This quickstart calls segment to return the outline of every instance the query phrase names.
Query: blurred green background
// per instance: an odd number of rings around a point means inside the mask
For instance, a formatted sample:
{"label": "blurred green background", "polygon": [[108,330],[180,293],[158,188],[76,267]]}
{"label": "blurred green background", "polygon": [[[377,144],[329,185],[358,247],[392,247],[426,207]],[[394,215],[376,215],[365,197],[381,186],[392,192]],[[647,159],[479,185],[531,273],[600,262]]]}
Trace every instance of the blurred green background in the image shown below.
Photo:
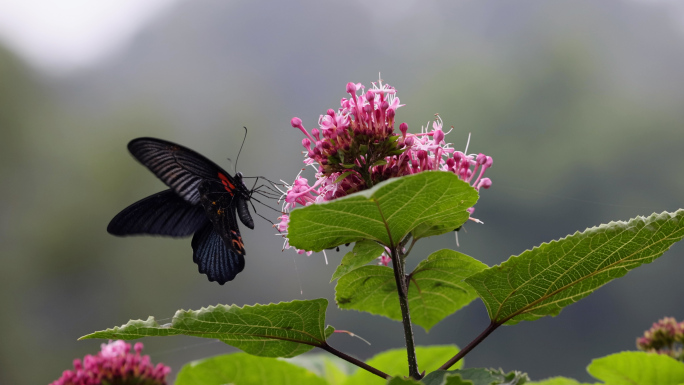
{"label": "blurred green background", "polygon": [[[164,320],[176,311],[221,303],[238,305],[323,297],[334,300],[334,284],[327,283],[344,252],[328,254],[329,266],[318,253],[309,257],[281,251],[282,241],[267,222],[256,218],[256,231],[242,231],[248,253],[245,271],[223,287],[197,273],[188,239],[116,238],[106,233],[107,222],[126,205],[165,187],[127,153],[126,142],[138,136],[156,136],[191,147],[232,171],[245,126],[250,129],[238,167],[245,174],[292,181],[301,167],[301,133],[289,126],[290,118],[298,116],[310,130],[329,107],[336,109],[349,81],[367,84],[379,77],[396,88],[403,104],[396,117],[415,133],[437,113],[455,130],[445,138],[463,150],[469,132],[473,132],[469,150],[493,156],[492,188],[483,192],[475,214],[485,225],[468,224],[460,234],[460,250],[492,266],[533,246],[600,223],[684,207],[684,14],[667,1],[592,0],[566,1],[434,1],[330,2],[307,0],[280,2],[178,1],[148,22],[127,44],[97,64],[58,74],[30,65],[8,48],[0,49],[0,307],[0,384],[42,384],[57,379],[75,358],[98,351],[101,341],[76,341],[83,334],[153,315]],[[678,244],[659,260],[634,271],[553,317],[499,329],[465,358],[466,366],[527,371],[534,380],[558,374],[589,381],[585,368],[592,358],[635,348],[635,338],[662,316],[684,317],[682,280],[684,247]],[[399,322],[330,306],[327,323],[370,339],[372,346],[342,334],[333,336],[330,343],[364,360],[385,349],[403,346]],[[176,337],[142,340],[153,361],[171,365],[175,374],[185,362],[235,350],[215,341]],[[417,329],[417,344],[455,343],[464,347],[489,321],[481,301],[439,323],[429,334]],[[433,250],[455,246],[452,234],[419,242],[413,254],[413,266]]]}

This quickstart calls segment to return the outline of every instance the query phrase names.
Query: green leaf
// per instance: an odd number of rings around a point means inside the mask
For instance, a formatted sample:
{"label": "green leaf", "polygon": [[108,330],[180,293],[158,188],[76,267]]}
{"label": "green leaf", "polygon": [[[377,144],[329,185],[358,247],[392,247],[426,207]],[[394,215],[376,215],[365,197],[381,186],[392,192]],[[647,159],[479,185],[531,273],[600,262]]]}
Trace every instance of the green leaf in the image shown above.
{"label": "green leaf", "polygon": [[585,383],[581,383],[573,379],[562,377],[554,377],[545,380],[532,382],[526,382],[526,385],[601,385],[597,383],[593,384]]}
{"label": "green leaf", "polygon": [[[376,368],[392,376],[408,376],[408,362],[407,353],[405,348],[389,350],[379,354],[368,360],[367,364]],[[436,345],[427,347],[416,347],[416,354],[420,372],[424,370],[428,372],[436,370],[446,361],[458,353],[458,347],[451,345],[446,345],[440,346]],[[375,384],[380,385],[385,384],[386,381],[364,370],[358,370],[354,375],[350,376],[346,383],[348,385],[366,384],[371,385]],[[461,367],[464,362],[460,361],[456,365]]]}
{"label": "green leaf", "polygon": [[176,379],[175,385],[220,385],[224,384],[245,385],[259,385],[263,384],[278,385],[300,384],[305,385],[327,385],[326,381],[305,369],[290,363],[274,358],[256,357],[243,353],[237,353],[223,355],[192,362],[183,366]]}
{"label": "green leaf", "polygon": [[387,163],[388,162],[384,159],[382,159],[375,162],[370,166],[373,167],[374,167],[382,165],[386,165]]}
{"label": "green leaf", "polygon": [[460,374],[454,374],[446,376],[445,376],[443,384],[446,385],[474,385],[472,381],[463,379]]}
{"label": "green leaf", "polygon": [[638,352],[622,352],[593,360],[586,370],[596,378],[603,381],[607,384],[614,385],[676,385],[684,383],[684,363],[680,362],[669,356],[654,353]]}
{"label": "green leaf", "polygon": [[[477,297],[475,290],[463,282],[464,279],[486,268],[486,265],[464,254],[452,250],[444,249],[431,254],[426,260],[422,261],[410,275],[410,280],[408,296],[412,322],[428,330],[444,318],[470,303]],[[401,320],[401,315],[394,275],[391,268],[382,266],[365,266],[356,269],[340,278],[336,287],[336,302],[340,308],[357,310],[385,316],[395,320]]]}
{"label": "green leaf", "polygon": [[496,323],[514,324],[523,320],[534,320],[548,315],[555,316],[565,307],[585,297],[601,286],[643,264],[652,262],[666,251],[670,246],[684,237],[684,209],[673,213],[654,214],[648,217],[638,217],[626,222],[613,222],[589,229],[523,252],[520,256],[512,257],[500,266],[494,266],[466,279],[467,283],[476,289],[486,306],[491,320]]}
{"label": "green leaf", "polygon": [[418,381],[414,380],[410,378],[406,378],[403,376],[395,376],[386,382],[387,385],[421,385],[422,383]]}
{"label": "green leaf", "polygon": [[462,379],[460,375],[457,374],[455,375],[446,376],[445,379],[444,385],[473,385],[475,384],[471,381]]}
{"label": "green leaf", "polygon": [[[453,384],[461,384],[465,381],[472,382],[473,385],[524,385],[528,379],[527,375],[523,373],[515,371],[507,374],[500,369],[499,370],[479,368],[468,368],[470,369],[454,370],[448,371],[440,370],[430,373],[421,381],[426,385],[453,385],[449,381],[450,377],[455,377]],[[461,381],[460,383],[455,381]]]}
{"label": "green leaf", "polygon": [[476,190],[451,172],[432,171],[391,179],[381,183],[370,189],[331,201],[296,209],[291,212],[288,230],[289,243],[299,249],[316,251],[366,239],[375,241],[387,246],[397,244],[408,234],[416,229],[421,230],[413,236],[417,238],[440,234],[454,229],[460,226],[470,217],[466,210],[476,203],[478,196]]}
{"label": "green leaf", "polygon": [[488,267],[485,264],[471,257],[453,250],[443,249],[432,254],[425,260],[420,263],[410,275],[410,281],[408,297],[412,321],[418,325],[424,327],[427,331],[438,322],[465,306],[478,297],[477,293],[469,285],[465,284],[464,279]]}
{"label": "green leaf", "polygon": [[380,256],[385,251],[384,247],[376,242],[367,240],[365,241],[360,241],[356,243],[352,251],[347,253],[344,257],[331,278],[331,282],[339,278],[347,273],[372,261]]}
{"label": "green leaf", "polygon": [[343,385],[351,374],[356,371],[358,367],[348,362],[326,353],[324,354],[306,354],[285,360],[295,365],[302,367],[326,380],[328,385]]}
{"label": "green leaf", "polygon": [[197,311],[177,311],[170,324],[159,325],[152,316],[145,321],[133,320],[122,326],[92,333],[80,338],[85,339],[97,338],[129,340],[147,336],[185,335],[216,339],[254,355],[268,357],[292,357],[308,351],[314,347],[322,345],[334,330],[331,326],[324,328],[325,312],[328,302],[325,298],[302,301],[282,302],[277,304],[259,305],[239,307],[235,305],[220,305],[203,308]]}

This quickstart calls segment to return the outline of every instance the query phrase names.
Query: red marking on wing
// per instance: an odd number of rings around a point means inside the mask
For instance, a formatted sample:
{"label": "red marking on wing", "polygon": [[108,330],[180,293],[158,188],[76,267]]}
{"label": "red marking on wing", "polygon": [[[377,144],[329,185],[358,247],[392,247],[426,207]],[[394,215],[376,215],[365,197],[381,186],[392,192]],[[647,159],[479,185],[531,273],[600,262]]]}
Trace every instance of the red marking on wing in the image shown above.
{"label": "red marking on wing", "polygon": [[227,176],[220,172],[219,171],[218,176],[221,180],[224,187],[230,194],[232,197],[233,195],[233,191],[235,187],[230,181]]}
{"label": "red marking on wing", "polygon": [[244,253],[244,245],[241,238],[235,231],[231,230],[232,236],[233,239],[231,240],[234,248],[238,250],[241,254]]}

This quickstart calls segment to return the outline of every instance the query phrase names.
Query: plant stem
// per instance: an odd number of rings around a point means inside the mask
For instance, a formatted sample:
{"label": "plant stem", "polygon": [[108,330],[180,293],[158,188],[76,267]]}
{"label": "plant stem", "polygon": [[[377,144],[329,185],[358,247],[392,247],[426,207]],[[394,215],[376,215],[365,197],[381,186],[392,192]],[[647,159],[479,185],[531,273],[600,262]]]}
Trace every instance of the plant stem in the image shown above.
{"label": "plant stem", "polygon": [[438,369],[441,370],[446,370],[456,363],[473,349],[489,335],[501,325],[501,323],[496,323],[492,321],[486,329],[472,341],[463,349]]}
{"label": "plant stem", "polygon": [[340,358],[364,369],[371,373],[376,375],[384,379],[390,378],[391,376],[363,362],[340,351],[339,351],[327,344],[327,342],[322,343],[324,344],[317,346],[320,348]]}
{"label": "plant stem", "polygon": [[418,369],[417,358],[416,358],[414,338],[413,334],[408,301],[408,287],[405,273],[403,260],[399,256],[397,248],[402,246],[391,247],[391,256],[393,263],[395,280],[398,292],[403,324],[407,351],[409,370],[409,376],[417,380],[422,377]]}
{"label": "plant stem", "polygon": [[400,251],[404,245],[404,240],[400,240],[397,245],[392,238],[392,234],[388,226],[388,224],[378,202],[374,201],[381,216],[387,232],[390,243],[391,256],[395,281],[398,293],[406,343],[409,372],[409,376],[419,381],[422,377],[418,369],[416,354],[408,301],[408,285],[407,278],[404,271],[404,263],[405,255],[401,255]]}

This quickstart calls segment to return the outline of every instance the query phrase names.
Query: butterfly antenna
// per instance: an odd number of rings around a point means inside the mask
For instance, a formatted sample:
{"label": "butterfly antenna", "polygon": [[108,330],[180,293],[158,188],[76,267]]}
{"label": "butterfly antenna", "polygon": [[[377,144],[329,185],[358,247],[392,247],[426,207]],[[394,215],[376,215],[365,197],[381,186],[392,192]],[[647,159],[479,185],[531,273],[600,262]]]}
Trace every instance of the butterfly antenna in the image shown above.
{"label": "butterfly antenna", "polygon": [[258,179],[262,179],[273,185],[278,186],[285,186],[285,183],[281,182],[276,182],[272,181],[267,178],[263,176],[243,176],[243,179],[254,179],[254,178]]}
{"label": "butterfly antenna", "polygon": [[247,132],[247,128],[243,126],[243,127],[245,130],[245,135],[244,135],[242,143],[236,159],[234,167],[234,172],[237,173],[237,165],[241,151],[243,147],[246,140]]}

